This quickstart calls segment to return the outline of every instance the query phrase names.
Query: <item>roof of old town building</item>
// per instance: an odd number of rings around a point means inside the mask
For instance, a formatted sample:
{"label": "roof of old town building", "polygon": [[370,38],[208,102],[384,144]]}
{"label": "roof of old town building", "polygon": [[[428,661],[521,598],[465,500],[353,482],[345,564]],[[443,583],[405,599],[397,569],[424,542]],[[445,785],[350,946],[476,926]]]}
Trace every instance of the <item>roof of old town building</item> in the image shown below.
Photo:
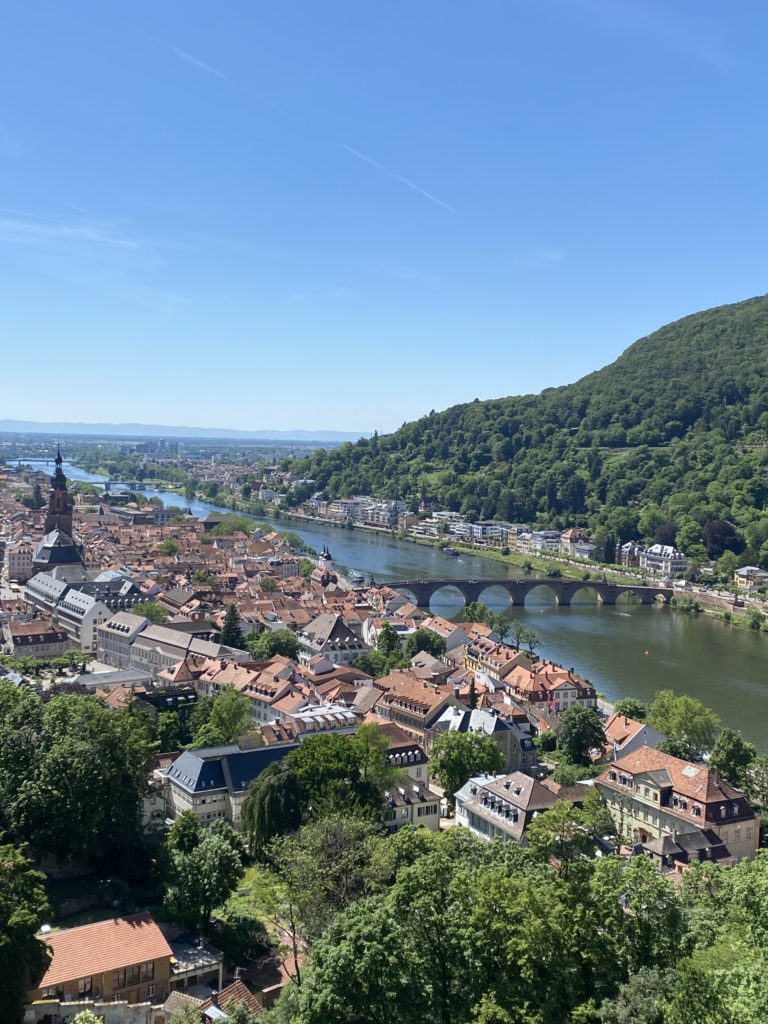
{"label": "roof of old town building", "polygon": [[45,988],[123,968],[138,963],[172,956],[172,950],[161,931],[148,912],[132,915],[67,929],[46,935],[45,940],[53,957],[37,987]]}

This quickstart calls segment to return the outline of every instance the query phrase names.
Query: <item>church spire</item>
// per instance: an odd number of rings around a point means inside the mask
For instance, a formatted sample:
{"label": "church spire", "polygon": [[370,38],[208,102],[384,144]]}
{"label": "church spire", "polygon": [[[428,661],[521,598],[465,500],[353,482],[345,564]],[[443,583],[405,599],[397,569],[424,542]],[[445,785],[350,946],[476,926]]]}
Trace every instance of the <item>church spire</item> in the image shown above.
{"label": "church spire", "polygon": [[57,445],[57,453],[55,459],[55,471],[51,479],[51,488],[45,524],[45,534],[49,533],[56,528],[71,537],[72,532],[73,512],[73,503],[69,497],[67,487],[67,481],[62,466],[63,460],[60,449],[60,445]]}

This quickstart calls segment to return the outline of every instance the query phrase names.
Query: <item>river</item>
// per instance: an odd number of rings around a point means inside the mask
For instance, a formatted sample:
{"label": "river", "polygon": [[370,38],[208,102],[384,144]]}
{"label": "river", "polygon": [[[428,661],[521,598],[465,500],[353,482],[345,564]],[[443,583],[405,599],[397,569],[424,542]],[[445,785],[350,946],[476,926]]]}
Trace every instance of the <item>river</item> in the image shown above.
{"label": "river", "polygon": [[[681,614],[664,607],[647,607],[621,600],[617,606],[601,606],[586,592],[576,596],[570,607],[559,608],[548,590],[542,589],[529,594],[525,607],[515,607],[509,613],[537,630],[542,639],[540,653],[578,671],[611,700],[630,695],[649,701],[658,689],[668,688],[691,694],[716,710],[726,724],[738,729],[761,749],[768,748],[768,637],[706,617]],[[360,531],[259,517],[279,529],[294,531],[310,546],[318,551],[326,542],[336,562],[382,582],[396,579],[495,578],[520,576],[521,570],[471,555],[449,556],[433,548]],[[231,511],[203,501],[186,502],[182,495],[143,487],[141,493],[148,497],[158,497],[166,504],[189,505],[193,514],[202,518],[212,511]],[[444,591],[432,600],[433,611],[453,617],[460,613],[461,598]],[[99,483],[104,479],[65,462],[63,469],[69,478]],[[507,607],[508,598],[504,591],[488,591],[484,599],[495,611]],[[35,466],[52,473],[54,464],[35,461]]]}

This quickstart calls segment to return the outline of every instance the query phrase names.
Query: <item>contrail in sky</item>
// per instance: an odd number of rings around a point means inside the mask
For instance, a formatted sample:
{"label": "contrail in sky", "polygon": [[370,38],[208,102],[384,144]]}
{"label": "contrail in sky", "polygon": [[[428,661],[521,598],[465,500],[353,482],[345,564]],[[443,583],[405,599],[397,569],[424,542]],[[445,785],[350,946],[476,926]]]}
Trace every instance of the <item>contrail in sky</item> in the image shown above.
{"label": "contrail in sky", "polygon": [[[245,92],[263,103],[284,114],[289,114],[285,108],[271,100],[243,85],[222,71],[179,48],[162,40],[155,40],[156,43],[180,59],[216,77],[234,87]],[[376,160],[351,146],[342,142],[340,146],[353,156],[367,163],[418,193],[433,203],[455,214],[459,214],[458,210],[402,175],[398,174]]]}
{"label": "contrail in sky", "polygon": [[341,146],[351,154],[375,167],[423,196],[432,202],[455,214],[459,214],[459,211],[434,195],[425,190],[407,178],[391,170],[372,158],[363,153],[351,146],[345,143],[341,143]]}
{"label": "contrail in sky", "polygon": [[218,78],[236,88],[245,92],[259,101],[282,113],[287,113],[286,109],[279,104],[243,85],[228,75],[213,66],[208,64],[185,51],[175,46],[161,40],[155,40],[156,43],[180,59]]}

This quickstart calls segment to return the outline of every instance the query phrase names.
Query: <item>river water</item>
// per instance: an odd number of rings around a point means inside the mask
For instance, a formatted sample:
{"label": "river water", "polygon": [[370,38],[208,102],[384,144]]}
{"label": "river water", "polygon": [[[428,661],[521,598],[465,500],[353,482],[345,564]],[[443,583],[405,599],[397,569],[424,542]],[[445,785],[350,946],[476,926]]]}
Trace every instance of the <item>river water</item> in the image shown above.
{"label": "river water", "polygon": [[[768,748],[768,637],[705,617],[676,613],[665,607],[646,607],[622,600],[615,606],[600,606],[593,596],[584,592],[575,596],[570,607],[558,608],[551,593],[543,588],[528,595],[525,607],[510,609],[510,614],[536,630],[542,638],[540,653],[578,671],[611,699],[632,695],[649,701],[657,690],[667,688],[691,694],[716,710],[726,724],[738,729],[762,750]],[[327,543],[335,562],[381,581],[411,579],[478,578],[487,579],[520,576],[522,571],[472,555],[449,556],[435,549],[361,531],[261,517],[278,529],[290,529],[317,551]],[[213,511],[231,511],[203,501],[186,502],[182,495],[143,487],[142,495],[160,498],[166,504],[189,505],[193,514],[202,517]],[[452,617],[461,613],[461,598],[444,590],[433,598],[432,610]],[[63,468],[69,478],[99,483],[105,479],[66,463]],[[508,607],[506,592],[488,590],[483,600],[496,611]],[[35,466],[52,473],[54,464],[35,462]]]}

